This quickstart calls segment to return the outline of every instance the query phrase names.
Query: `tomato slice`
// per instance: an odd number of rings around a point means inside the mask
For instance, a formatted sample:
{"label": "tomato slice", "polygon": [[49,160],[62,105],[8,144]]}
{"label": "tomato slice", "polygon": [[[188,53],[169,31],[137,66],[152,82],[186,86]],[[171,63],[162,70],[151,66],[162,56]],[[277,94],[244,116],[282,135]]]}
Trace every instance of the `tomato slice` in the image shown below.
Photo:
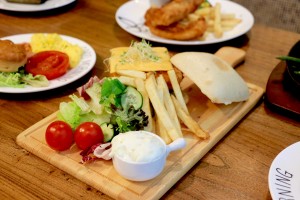
{"label": "tomato slice", "polygon": [[61,76],[66,73],[69,67],[70,67],[68,55],[62,52],[58,51],[43,51],[38,53],[37,53],[28,59],[28,60],[25,66],[25,71],[35,76],[36,75],[42,75],[46,76],[48,80],[54,79]]}

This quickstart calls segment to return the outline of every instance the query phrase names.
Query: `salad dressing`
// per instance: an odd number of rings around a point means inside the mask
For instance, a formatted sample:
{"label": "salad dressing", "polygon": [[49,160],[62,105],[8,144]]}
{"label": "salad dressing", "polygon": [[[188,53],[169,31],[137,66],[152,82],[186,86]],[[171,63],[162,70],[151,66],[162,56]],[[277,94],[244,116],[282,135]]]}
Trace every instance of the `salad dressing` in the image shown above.
{"label": "salad dressing", "polygon": [[132,132],[122,133],[114,137],[112,141],[112,150],[111,154],[112,157],[116,155],[125,161],[130,162],[138,162],[136,163],[149,162],[153,161],[164,155],[166,150],[165,148],[165,144],[160,140],[154,136],[144,131],[130,131]]}

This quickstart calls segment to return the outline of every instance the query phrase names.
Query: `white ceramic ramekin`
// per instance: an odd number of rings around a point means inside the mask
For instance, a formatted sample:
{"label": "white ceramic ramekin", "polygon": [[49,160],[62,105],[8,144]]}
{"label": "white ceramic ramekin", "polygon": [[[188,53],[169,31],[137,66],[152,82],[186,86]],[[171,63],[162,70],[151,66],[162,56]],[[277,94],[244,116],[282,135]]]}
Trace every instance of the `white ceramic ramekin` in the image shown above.
{"label": "white ceramic ramekin", "polygon": [[[143,131],[144,132],[148,134],[150,134],[154,137],[164,146],[164,150],[163,150],[161,155],[159,156],[154,160],[147,162],[142,162],[128,161],[124,159],[117,154],[113,155],[113,165],[115,169],[120,175],[126,179],[133,181],[144,181],[152,179],[157,176],[161,173],[165,165],[166,159],[170,152],[173,151],[183,148],[186,146],[186,142],[183,137],[176,140],[168,145],[166,145],[164,141],[158,136],[155,134],[149,132]],[[122,133],[125,134],[127,133]]]}

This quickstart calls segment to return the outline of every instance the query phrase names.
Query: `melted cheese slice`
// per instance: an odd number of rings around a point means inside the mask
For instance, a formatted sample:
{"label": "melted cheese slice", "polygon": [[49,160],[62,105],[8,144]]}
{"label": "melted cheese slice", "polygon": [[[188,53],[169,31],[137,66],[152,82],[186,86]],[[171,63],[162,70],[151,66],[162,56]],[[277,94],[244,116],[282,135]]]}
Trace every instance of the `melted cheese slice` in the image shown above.
{"label": "melted cheese slice", "polygon": [[170,57],[167,49],[163,47],[153,47],[152,50],[156,56],[160,57],[157,61],[153,61],[149,59],[133,59],[132,58],[130,62],[124,62],[124,57],[123,55],[128,51],[129,47],[117,47],[119,48],[114,48],[110,50],[111,56],[109,59],[110,73],[114,73],[118,70],[135,70],[147,72],[152,71],[167,71],[173,69],[173,67],[170,61]]}

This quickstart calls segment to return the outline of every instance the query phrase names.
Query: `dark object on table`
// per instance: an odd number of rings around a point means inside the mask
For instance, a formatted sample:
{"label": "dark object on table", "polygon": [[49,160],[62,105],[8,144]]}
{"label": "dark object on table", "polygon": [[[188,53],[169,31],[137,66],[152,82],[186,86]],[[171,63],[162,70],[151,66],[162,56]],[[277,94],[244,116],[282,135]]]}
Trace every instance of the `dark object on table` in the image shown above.
{"label": "dark object on table", "polygon": [[[300,74],[294,73],[296,68],[300,69],[300,63],[293,61],[281,61],[274,69],[271,74],[268,81],[266,89],[265,100],[267,106],[271,109],[280,113],[296,119],[296,120],[300,120]],[[289,53],[289,56],[293,57],[300,58],[300,40],[292,48]]]}
{"label": "dark object on table", "polygon": [[[286,61],[287,65],[286,72],[285,72],[287,77],[286,78],[290,83],[292,92],[299,96],[300,98],[300,62],[291,60],[288,60]],[[291,57],[294,57],[300,59],[300,41],[298,41],[292,48],[289,53],[290,58]]]}
{"label": "dark object on table", "polygon": [[47,0],[6,0],[7,2],[16,3],[31,4],[41,4],[45,2]]}

